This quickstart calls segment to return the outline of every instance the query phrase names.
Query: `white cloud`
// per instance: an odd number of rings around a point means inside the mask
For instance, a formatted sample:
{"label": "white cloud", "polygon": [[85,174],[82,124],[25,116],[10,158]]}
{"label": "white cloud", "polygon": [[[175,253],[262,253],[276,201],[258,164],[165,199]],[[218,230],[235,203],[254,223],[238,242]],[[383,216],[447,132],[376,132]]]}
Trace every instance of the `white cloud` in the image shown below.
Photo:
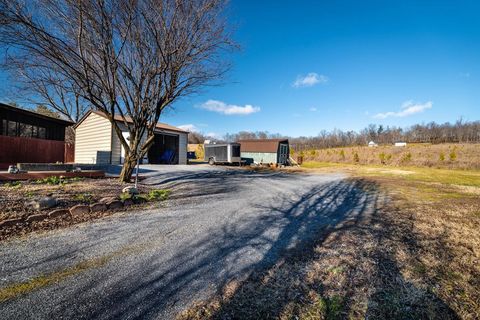
{"label": "white cloud", "polygon": [[224,114],[227,115],[247,115],[261,111],[260,107],[256,107],[248,104],[243,106],[228,104],[221,101],[215,100],[209,100],[198,107],[206,110]]}
{"label": "white cloud", "polygon": [[197,127],[193,124],[183,124],[185,125],[181,125],[177,126],[178,128],[191,132],[197,132],[199,131]]}
{"label": "white cloud", "polygon": [[311,72],[304,76],[303,75],[299,75],[296,80],[292,83],[292,86],[296,88],[306,87],[310,87],[315,85],[319,83],[326,83],[330,80],[327,76],[318,74],[313,72]]}
{"label": "white cloud", "polygon": [[428,109],[432,108],[433,103],[434,102],[430,101],[424,103],[420,103],[414,102],[410,100],[403,103],[400,111],[396,112],[393,112],[379,113],[373,116],[373,118],[380,119],[384,119],[390,117],[403,117],[410,116],[415,114],[420,113]]}
{"label": "white cloud", "polygon": [[317,110],[317,108],[316,107],[312,107],[308,109],[312,112],[316,112]]}

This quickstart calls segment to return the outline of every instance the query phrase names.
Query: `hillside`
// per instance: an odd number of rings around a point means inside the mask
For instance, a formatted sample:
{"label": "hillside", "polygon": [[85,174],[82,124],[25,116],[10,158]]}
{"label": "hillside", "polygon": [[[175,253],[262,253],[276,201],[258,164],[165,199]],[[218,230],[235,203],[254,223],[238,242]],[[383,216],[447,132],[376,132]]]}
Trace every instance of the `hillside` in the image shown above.
{"label": "hillside", "polygon": [[461,169],[480,169],[480,144],[410,144],[406,147],[396,147],[389,145],[383,145],[376,147],[359,146],[355,147],[332,148],[316,150],[309,150],[298,153],[294,152],[292,156],[296,159],[299,155],[304,155],[304,162],[309,161],[341,163],[378,165],[431,167]]}

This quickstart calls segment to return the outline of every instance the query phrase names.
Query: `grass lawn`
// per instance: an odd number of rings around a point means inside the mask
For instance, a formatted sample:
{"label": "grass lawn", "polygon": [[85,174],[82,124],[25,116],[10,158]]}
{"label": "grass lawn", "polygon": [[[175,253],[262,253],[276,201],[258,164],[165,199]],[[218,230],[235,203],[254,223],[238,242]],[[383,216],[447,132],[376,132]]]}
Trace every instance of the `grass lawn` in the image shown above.
{"label": "grass lawn", "polygon": [[180,319],[365,319],[479,319],[480,313],[480,171],[406,167],[375,166],[306,162],[299,171],[320,174],[339,171],[349,173],[351,185],[366,192],[374,213],[346,222],[327,235],[319,235],[317,240],[291,253],[281,262],[267,269],[253,274],[247,279],[233,281],[225,286],[223,291],[208,301],[200,302],[181,314]]}

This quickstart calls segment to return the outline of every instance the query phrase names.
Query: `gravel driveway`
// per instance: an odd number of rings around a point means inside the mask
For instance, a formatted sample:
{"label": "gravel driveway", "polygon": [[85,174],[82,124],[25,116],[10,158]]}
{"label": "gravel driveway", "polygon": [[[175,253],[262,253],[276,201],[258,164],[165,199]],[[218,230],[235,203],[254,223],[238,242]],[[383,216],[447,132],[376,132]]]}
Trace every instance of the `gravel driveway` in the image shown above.
{"label": "gravel driveway", "polygon": [[[191,166],[151,167],[144,182],[173,190],[174,197],[155,208],[139,212],[120,213],[98,221],[82,224],[66,229],[40,234],[33,234],[24,239],[0,243],[0,289],[19,287],[23,294],[14,294],[0,305],[0,319],[169,319],[193,301],[207,297],[229,280],[242,277],[256,268],[267,267],[277,262],[285,251],[300,245],[315,233],[332,228],[360,213],[368,207],[368,198],[341,174],[314,175],[273,172],[258,173],[238,169],[195,165]],[[25,282],[28,286],[17,286]]]}

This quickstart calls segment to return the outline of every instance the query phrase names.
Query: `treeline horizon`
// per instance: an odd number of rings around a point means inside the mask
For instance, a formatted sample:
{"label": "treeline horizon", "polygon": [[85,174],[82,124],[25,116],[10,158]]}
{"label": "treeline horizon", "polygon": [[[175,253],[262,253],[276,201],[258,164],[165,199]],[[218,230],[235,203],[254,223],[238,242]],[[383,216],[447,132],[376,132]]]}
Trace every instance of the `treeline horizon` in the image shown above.
{"label": "treeline horizon", "polygon": [[266,131],[258,131],[254,132],[242,131],[232,134],[228,133],[221,139],[210,137],[201,133],[193,132],[189,133],[189,143],[196,144],[203,144],[205,140],[211,140],[219,142],[233,142],[245,139],[265,139],[284,138],[289,139],[290,145],[297,151],[338,147],[361,146],[366,145],[371,141],[380,144],[392,144],[396,142],[419,143],[473,143],[480,142],[480,121],[466,121],[460,119],[453,123],[448,122],[441,124],[435,122],[431,122],[426,124],[416,124],[405,128],[394,126],[385,126],[377,124],[371,124],[359,131],[352,130],[346,131],[335,129],[331,131],[323,130],[316,136],[305,136],[295,137],[283,135]]}

